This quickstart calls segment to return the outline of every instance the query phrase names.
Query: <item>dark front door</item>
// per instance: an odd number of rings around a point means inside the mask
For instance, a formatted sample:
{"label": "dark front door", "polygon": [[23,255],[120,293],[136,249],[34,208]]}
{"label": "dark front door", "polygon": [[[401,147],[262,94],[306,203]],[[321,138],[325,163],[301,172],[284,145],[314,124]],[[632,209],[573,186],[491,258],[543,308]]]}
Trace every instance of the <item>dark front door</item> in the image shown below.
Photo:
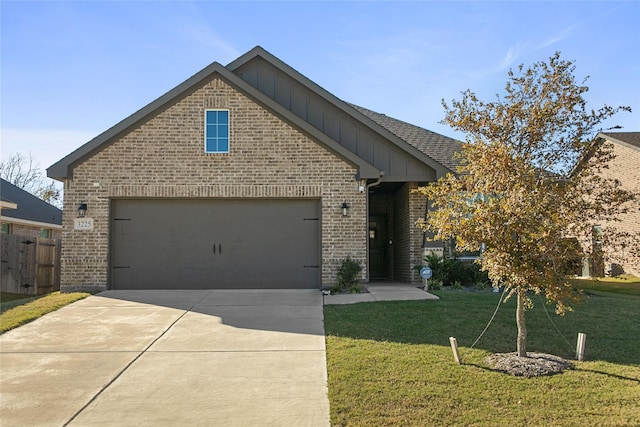
{"label": "dark front door", "polygon": [[375,216],[371,216],[369,222],[369,249],[370,279],[388,279],[389,252],[388,247],[388,239],[386,227],[387,221],[386,216],[379,215]]}
{"label": "dark front door", "polygon": [[320,210],[318,201],[285,199],[271,200],[260,199],[252,200],[211,199],[184,200],[151,199],[147,200],[114,200],[112,209],[111,246],[111,287],[115,289],[205,289],[228,288],[320,288]]}

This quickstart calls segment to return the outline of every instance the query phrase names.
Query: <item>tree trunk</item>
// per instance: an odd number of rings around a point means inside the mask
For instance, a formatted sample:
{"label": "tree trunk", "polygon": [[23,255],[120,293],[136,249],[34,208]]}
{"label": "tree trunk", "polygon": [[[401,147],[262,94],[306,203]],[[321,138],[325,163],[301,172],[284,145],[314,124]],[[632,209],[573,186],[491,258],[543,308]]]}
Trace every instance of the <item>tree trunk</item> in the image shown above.
{"label": "tree trunk", "polygon": [[517,340],[517,353],[519,357],[527,357],[526,341],[527,337],[527,331],[525,323],[525,309],[526,305],[525,298],[525,292],[522,288],[518,288],[517,293],[517,302],[516,317],[518,333]]}

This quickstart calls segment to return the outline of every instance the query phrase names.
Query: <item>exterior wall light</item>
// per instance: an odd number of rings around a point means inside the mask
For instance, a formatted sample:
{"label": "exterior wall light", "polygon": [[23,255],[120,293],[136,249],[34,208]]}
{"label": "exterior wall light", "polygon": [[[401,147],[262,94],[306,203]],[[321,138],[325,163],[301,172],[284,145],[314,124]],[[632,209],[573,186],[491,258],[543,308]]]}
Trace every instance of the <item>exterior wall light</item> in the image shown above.
{"label": "exterior wall light", "polygon": [[88,208],[86,203],[85,202],[81,202],[77,209],[78,215],[78,217],[85,217],[87,209]]}
{"label": "exterior wall light", "polygon": [[346,200],[344,201],[341,206],[342,214],[344,217],[348,216],[348,211],[350,207]]}

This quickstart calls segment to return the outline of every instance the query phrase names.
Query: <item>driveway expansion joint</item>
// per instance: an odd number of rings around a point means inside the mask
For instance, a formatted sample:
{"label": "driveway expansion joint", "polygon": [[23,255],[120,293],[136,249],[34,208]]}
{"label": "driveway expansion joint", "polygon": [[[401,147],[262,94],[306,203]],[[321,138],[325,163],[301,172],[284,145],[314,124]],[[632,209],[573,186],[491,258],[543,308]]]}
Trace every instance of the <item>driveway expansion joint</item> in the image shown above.
{"label": "driveway expansion joint", "polygon": [[137,354],[137,356],[128,363],[106,384],[84,405],[66,422],[62,425],[65,427],[71,423],[90,405],[103,393],[116,381],[138,360],[161,338],[181,319],[195,306],[195,304],[190,309],[186,310],[156,337],[150,344]]}

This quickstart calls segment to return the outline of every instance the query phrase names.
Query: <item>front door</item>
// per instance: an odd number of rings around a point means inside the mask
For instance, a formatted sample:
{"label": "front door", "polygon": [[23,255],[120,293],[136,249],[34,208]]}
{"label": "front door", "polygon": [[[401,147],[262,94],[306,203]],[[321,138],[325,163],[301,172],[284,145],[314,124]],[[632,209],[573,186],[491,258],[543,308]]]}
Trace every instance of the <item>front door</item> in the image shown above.
{"label": "front door", "polygon": [[370,279],[388,279],[388,268],[389,260],[387,232],[386,227],[387,221],[387,217],[382,215],[370,216],[369,225],[369,249]]}

